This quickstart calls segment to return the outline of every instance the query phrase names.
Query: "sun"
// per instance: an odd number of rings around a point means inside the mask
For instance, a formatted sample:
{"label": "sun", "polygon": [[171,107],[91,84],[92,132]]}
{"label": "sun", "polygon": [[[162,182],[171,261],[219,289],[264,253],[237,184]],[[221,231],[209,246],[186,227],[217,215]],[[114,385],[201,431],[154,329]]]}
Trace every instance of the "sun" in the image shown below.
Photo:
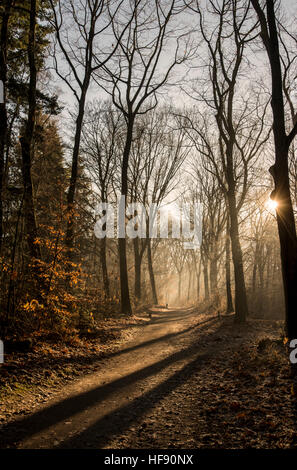
{"label": "sun", "polygon": [[269,198],[269,200],[267,202],[267,208],[270,210],[276,210],[276,209],[278,206],[278,202],[275,200],[273,200]]}

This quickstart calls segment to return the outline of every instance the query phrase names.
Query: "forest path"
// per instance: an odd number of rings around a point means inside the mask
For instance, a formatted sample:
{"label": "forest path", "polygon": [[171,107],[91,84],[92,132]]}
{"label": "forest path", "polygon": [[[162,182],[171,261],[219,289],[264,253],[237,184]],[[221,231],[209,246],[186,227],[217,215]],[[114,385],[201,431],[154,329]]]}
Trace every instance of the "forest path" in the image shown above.
{"label": "forest path", "polygon": [[[258,447],[263,448],[281,448],[297,446],[296,401],[292,395],[286,349],[280,341],[280,325],[276,322],[250,320],[245,324],[235,324],[232,317],[219,317],[199,313],[196,309],[161,309],[154,313],[152,320],[139,328],[132,339],[119,350],[99,362],[100,368],[71,382],[46,402],[38,405],[27,415],[23,413],[17,418],[3,426],[0,439],[3,447],[31,448],[98,449],[168,449],[172,448],[187,449],[211,447],[232,448]],[[270,338],[265,348],[259,349],[259,341],[264,338]]]}
{"label": "forest path", "polygon": [[109,358],[102,360],[100,370],[86,375],[68,385],[52,399],[35,409],[31,415],[21,417],[9,425],[14,435],[14,445],[20,448],[108,448],[111,440],[130,431],[136,423],[143,420],[165,395],[172,391],[175,383],[174,378],[180,380],[180,374],[188,364],[200,357],[202,362],[203,355],[198,338],[203,339],[205,330],[218,329],[218,317],[197,314],[197,309],[170,309],[160,309],[154,312],[151,320],[137,332],[136,336],[119,351]]}

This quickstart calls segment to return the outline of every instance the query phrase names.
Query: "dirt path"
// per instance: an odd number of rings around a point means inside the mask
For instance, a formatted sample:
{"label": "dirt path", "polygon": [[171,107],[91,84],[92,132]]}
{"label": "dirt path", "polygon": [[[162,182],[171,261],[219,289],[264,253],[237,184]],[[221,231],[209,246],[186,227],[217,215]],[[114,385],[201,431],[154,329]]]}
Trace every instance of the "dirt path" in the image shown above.
{"label": "dirt path", "polygon": [[[220,320],[216,317],[199,315],[192,309],[156,311],[151,322],[142,328],[133,340],[111,357],[102,361],[100,370],[89,374],[67,386],[52,399],[29,414],[7,424],[1,433],[2,447],[35,448],[190,448],[208,446],[222,447],[273,446],[287,447],[292,444],[295,427],[290,397],[285,385],[274,393],[272,403],[265,387],[267,379],[272,388],[270,375],[264,378],[262,369],[266,371],[267,363],[250,364],[252,372],[248,373],[248,361],[254,361],[253,350],[259,338],[264,336],[277,337],[279,331],[274,326],[259,324],[235,328],[230,319]],[[239,367],[240,351],[244,351],[246,371]],[[279,385],[281,370],[278,357],[275,384]],[[273,437],[275,428],[282,419],[282,430],[277,429],[277,438]],[[282,406],[286,415],[286,424],[279,412]]]}
{"label": "dirt path", "polygon": [[[82,446],[96,444],[89,442],[88,436],[85,443],[78,437],[79,442],[74,443],[73,439],[98,422],[97,438],[102,428],[102,435],[96,445],[103,446],[106,439],[106,425],[103,421],[105,416],[108,421],[111,414],[116,416],[117,410],[124,409],[139,397],[144,396],[160,382],[164,381],[164,371],[167,377],[174,371],[183,367],[186,361],[190,360],[191,354],[183,353],[184,341],[196,324],[206,320],[205,326],[218,320],[199,315],[191,309],[185,310],[176,310],[171,309],[155,311],[151,322],[141,328],[134,339],[128,342],[124,348],[110,358],[102,361],[100,371],[89,374],[67,386],[51,400],[35,409],[33,414],[23,418],[21,417],[9,425],[4,439],[11,443],[12,439],[18,441],[18,447],[40,448],[44,447],[51,448],[57,446]],[[113,435],[118,430],[118,423],[113,419],[109,434]],[[128,415],[119,427],[123,429],[128,422]]]}

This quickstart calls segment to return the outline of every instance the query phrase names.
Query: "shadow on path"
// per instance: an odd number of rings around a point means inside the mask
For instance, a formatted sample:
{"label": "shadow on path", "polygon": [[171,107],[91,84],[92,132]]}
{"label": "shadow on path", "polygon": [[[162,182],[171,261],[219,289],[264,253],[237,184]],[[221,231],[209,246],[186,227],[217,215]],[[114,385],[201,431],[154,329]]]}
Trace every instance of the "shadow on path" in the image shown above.
{"label": "shadow on path", "polygon": [[[136,345],[125,347],[117,351],[104,353],[101,352],[91,357],[88,356],[70,357],[59,358],[59,365],[66,365],[75,363],[80,364],[92,364],[101,360],[108,360],[108,359],[126,354],[134,350],[140,349],[147,346],[155,344],[159,342],[168,340],[175,337],[186,333],[191,330],[195,329],[206,323],[210,324],[217,321],[217,317],[213,317],[198,323],[193,327],[189,327],[183,330],[173,333],[169,333],[151,340],[145,341]],[[31,361],[27,361],[27,365],[30,366],[31,371],[42,368],[42,362]],[[159,324],[163,322],[153,319],[153,321],[148,323],[149,325]],[[174,322],[179,319],[184,319],[190,316],[190,315],[174,318]],[[50,367],[51,362],[47,357],[47,363],[46,370]],[[56,364],[56,360],[54,357],[52,364]],[[169,320],[165,322],[171,323],[172,321]]]}
{"label": "shadow on path", "polygon": [[[104,416],[95,423],[79,434],[69,438],[56,447],[61,449],[69,448],[75,449],[90,448],[102,448],[114,437],[121,434],[165,397],[169,394],[192,374],[193,370],[197,371],[197,367],[202,365],[210,356],[210,354],[198,354],[195,358],[185,365],[182,369],[178,371],[151,390],[136,398],[130,403]],[[185,358],[194,354],[191,347],[186,353],[179,358]]]}
{"label": "shadow on path", "polygon": [[[59,402],[38,411],[31,415],[23,417],[2,427],[1,432],[1,447],[20,441],[71,417],[72,416],[88,408],[100,403],[110,395],[132,384],[157,374],[176,362],[187,359],[199,350],[199,345],[193,343],[191,346],[181,350],[159,361],[111,382],[92,389],[77,395],[65,399]],[[165,335],[171,337],[184,333],[184,331],[169,335]]]}

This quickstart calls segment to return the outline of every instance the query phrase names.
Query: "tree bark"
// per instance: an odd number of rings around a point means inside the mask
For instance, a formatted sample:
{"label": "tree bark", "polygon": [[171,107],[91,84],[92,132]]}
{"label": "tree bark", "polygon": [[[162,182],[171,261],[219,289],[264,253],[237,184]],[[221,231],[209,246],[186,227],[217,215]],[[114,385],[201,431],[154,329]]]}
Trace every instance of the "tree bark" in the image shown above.
{"label": "tree bark", "polygon": [[273,129],[275,149],[275,164],[269,169],[274,179],[275,188],[270,197],[277,201],[278,205],[276,209],[277,217],[277,222],[280,245],[282,273],[285,303],[286,321],[286,331],[289,339],[293,339],[297,338],[297,317],[296,313],[297,297],[297,242],[295,221],[290,192],[288,164],[288,155],[290,145],[297,133],[297,121],[293,126],[291,132],[287,135],[286,131],[283,92],[283,82],[280,58],[279,44],[273,0],[266,0],[267,16],[267,20],[264,13],[257,0],[251,0],[260,22],[261,28],[261,36],[268,55],[270,65],[272,81],[272,98],[271,103],[273,115]]}
{"label": "tree bark", "polygon": [[188,288],[188,293],[187,298],[188,302],[190,300],[190,296],[192,283],[192,271],[190,267],[189,273]]}
{"label": "tree bark", "polygon": [[281,252],[281,259],[286,311],[286,325],[287,333],[290,339],[297,338],[297,317],[296,313],[297,299],[297,248],[296,229],[290,191],[288,164],[288,155],[290,143],[297,131],[296,124],[293,130],[293,135],[286,136],[282,87],[282,80],[278,39],[275,21],[274,2],[269,0],[267,2],[267,15],[270,34],[270,60],[272,75],[272,106],[274,122],[273,126],[275,149],[275,165],[269,170],[274,178],[275,188],[271,196],[278,201],[277,214],[277,221]]}
{"label": "tree bark", "polygon": [[134,256],[135,272],[134,291],[135,297],[139,302],[141,299],[141,255],[139,251],[139,240],[137,237],[133,239],[134,251]]}
{"label": "tree bark", "polygon": [[232,295],[231,286],[231,272],[230,265],[231,261],[230,244],[229,223],[227,225],[226,235],[225,250],[226,262],[225,266],[226,284],[226,301],[227,299],[226,313],[230,313],[234,311]]}
{"label": "tree bark", "polygon": [[197,301],[199,301],[200,297],[200,282],[201,270],[202,260],[201,262],[201,258],[200,256],[199,264],[197,272]]}
{"label": "tree bark", "polygon": [[[122,238],[120,237],[118,242],[120,259],[120,274],[121,296],[121,312],[131,315],[132,311],[130,299],[128,277],[127,265],[126,246],[126,240],[125,236]],[[134,116],[130,114],[127,119],[128,119],[127,126],[127,132],[125,145],[123,155],[121,173],[121,195],[124,196],[124,204],[122,218],[120,222],[125,230],[125,213],[126,203],[128,192],[128,165],[133,136]]]}
{"label": "tree bark", "polygon": [[256,240],[256,245],[254,261],[253,267],[252,280],[252,293],[254,294],[256,293],[257,281],[257,252],[258,254],[257,243],[258,243]]}
{"label": "tree bark", "polygon": [[104,291],[106,297],[109,298],[110,296],[110,290],[108,272],[107,268],[106,253],[106,239],[105,237],[100,240],[100,257],[102,274]]}
{"label": "tree bark", "polygon": [[234,269],[235,289],[235,321],[241,323],[245,322],[248,312],[247,300],[245,283],[243,265],[243,261],[242,252],[239,239],[238,217],[236,203],[235,193],[233,189],[229,189],[227,196],[230,220],[230,233],[232,256]]}
{"label": "tree bark", "polygon": [[151,287],[152,291],[153,301],[154,304],[158,304],[157,292],[156,290],[155,279],[154,275],[152,259],[151,246],[151,240],[149,237],[147,244],[147,252],[148,264],[149,272]]}
{"label": "tree bark", "polygon": [[67,255],[68,259],[73,259],[74,232],[74,228],[75,212],[74,205],[77,183],[78,175],[78,171],[79,153],[82,129],[85,107],[86,95],[89,83],[89,79],[87,79],[84,84],[79,104],[79,112],[76,121],[76,127],[75,132],[74,145],[72,155],[72,161],[70,182],[68,191],[67,196],[67,224],[65,240],[65,244],[67,248]]}
{"label": "tree bark", "polygon": [[22,154],[22,170],[24,190],[24,215],[28,246],[30,254],[31,260],[40,258],[40,250],[39,245],[35,242],[37,234],[37,227],[35,215],[35,209],[33,195],[33,187],[31,174],[32,154],[32,148],[35,124],[36,106],[36,87],[37,75],[35,59],[35,47],[36,40],[35,36],[36,24],[36,0],[31,0],[30,17],[30,23],[28,47],[28,54],[30,74],[28,100],[29,106],[28,117],[23,135],[20,139]]}
{"label": "tree bark", "polygon": [[8,25],[11,9],[13,2],[12,0],[6,0],[2,17],[0,41],[0,77],[3,94],[3,102],[0,101],[0,176],[0,255],[2,250],[3,234],[3,191],[4,181],[5,151],[5,147],[7,143],[7,134],[8,130],[7,121],[6,96],[7,67],[7,52],[8,30]]}
{"label": "tree bark", "polygon": [[203,263],[203,267],[204,285],[204,299],[205,301],[209,300],[209,290],[208,273],[208,262],[206,259]]}
{"label": "tree bark", "polygon": [[217,292],[217,282],[218,284],[217,277],[218,276],[217,269],[217,262],[216,257],[212,257],[210,261],[210,271],[209,275],[210,283],[210,291],[212,296],[215,296]]}
{"label": "tree bark", "polygon": [[181,272],[178,272],[178,300],[180,304],[181,298]]}

